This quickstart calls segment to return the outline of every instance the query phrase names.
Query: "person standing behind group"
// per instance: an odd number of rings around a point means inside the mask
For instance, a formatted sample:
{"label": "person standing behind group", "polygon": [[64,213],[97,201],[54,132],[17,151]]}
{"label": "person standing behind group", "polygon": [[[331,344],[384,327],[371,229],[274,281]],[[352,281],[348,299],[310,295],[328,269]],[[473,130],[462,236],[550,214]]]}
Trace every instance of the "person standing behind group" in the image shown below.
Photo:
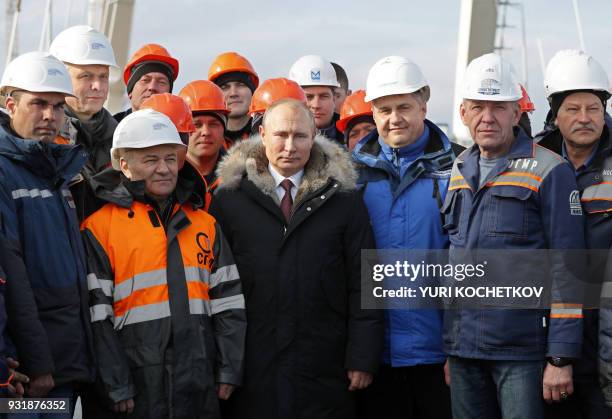
{"label": "person standing behind group", "polygon": [[231,144],[249,137],[251,133],[251,129],[252,119],[249,114],[249,107],[253,93],[259,85],[259,78],[251,63],[243,56],[235,52],[227,52],[221,54],[214,59],[209,69],[208,76],[208,80],[214,83],[222,89],[225,98],[226,106],[229,111],[226,127],[225,135]]}
{"label": "person standing behind group", "polygon": [[337,129],[335,125],[339,118],[339,114],[335,112],[335,89],[341,87],[336,77],[336,73],[331,63],[320,55],[307,55],[299,58],[291,67],[288,78],[299,84],[305,92],[307,100],[308,106],[314,117],[316,126],[318,133],[340,144],[343,144],[343,135]]}
{"label": "person standing behind group", "polygon": [[112,145],[112,136],[117,122],[103,106],[108,97],[110,67],[117,67],[111,42],[102,33],[89,26],[81,25],[68,28],[58,34],[51,44],[49,50],[55,57],[64,62],[69,72],[75,97],[66,97],[65,121],[60,130],[59,142],[70,144],[82,144],[90,156],[82,172],[78,182],[74,183],[71,188],[80,222],[100,207],[90,187],[90,179],[110,165],[109,152]]}
{"label": "person standing behind group", "polygon": [[123,74],[123,79],[127,88],[127,94],[130,100],[130,108],[124,111],[115,114],[114,118],[119,122],[132,112],[139,110],[143,101],[154,94],[165,93],[172,93],[174,81],[177,79],[179,72],[179,61],[168,52],[166,48],[158,44],[145,44],[133,54],[125,68]]}

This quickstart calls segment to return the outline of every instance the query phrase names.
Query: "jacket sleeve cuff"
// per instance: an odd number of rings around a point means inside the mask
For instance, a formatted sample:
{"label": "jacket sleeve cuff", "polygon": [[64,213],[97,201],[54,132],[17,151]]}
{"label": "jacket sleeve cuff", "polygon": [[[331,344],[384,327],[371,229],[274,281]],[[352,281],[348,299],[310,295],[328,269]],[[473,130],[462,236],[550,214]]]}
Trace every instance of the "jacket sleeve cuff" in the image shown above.
{"label": "jacket sleeve cuff", "polygon": [[110,391],[108,395],[113,403],[118,403],[124,400],[128,400],[129,399],[134,398],[136,393],[133,385],[128,385],[130,386],[123,387],[116,390]]}
{"label": "jacket sleeve cuff", "polygon": [[242,384],[242,378],[240,374],[238,374],[230,372],[221,372],[221,371],[216,374],[216,382],[220,384],[231,384],[237,386],[243,385]]}
{"label": "jacket sleeve cuff", "polygon": [[577,343],[553,342],[548,342],[548,349],[546,355],[548,357],[553,357],[574,358],[576,359],[581,357],[582,349],[582,345]]}
{"label": "jacket sleeve cuff", "polygon": [[348,371],[358,371],[365,372],[373,374],[377,373],[379,366],[379,359],[358,359],[354,357],[347,356],[345,364],[345,369]]}

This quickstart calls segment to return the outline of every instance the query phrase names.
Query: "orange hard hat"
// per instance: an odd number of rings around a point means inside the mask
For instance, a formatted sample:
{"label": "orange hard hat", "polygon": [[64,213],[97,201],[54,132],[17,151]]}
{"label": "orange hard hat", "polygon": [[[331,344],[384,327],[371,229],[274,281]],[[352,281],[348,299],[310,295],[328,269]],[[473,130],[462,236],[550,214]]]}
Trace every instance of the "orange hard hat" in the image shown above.
{"label": "orange hard hat", "polygon": [[366,94],[364,90],[358,90],[347,97],[341,108],[340,118],[336,123],[336,127],[339,131],[344,132],[349,122],[355,118],[364,115],[372,115],[371,103],[365,103],[365,96]]}
{"label": "orange hard hat", "polygon": [[146,44],[134,53],[128,62],[124,70],[123,76],[125,84],[127,85],[133,68],[138,64],[147,61],[154,61],[166,63],[171,67],[173,75],[173,82],[177,78],[179,71],[179,63],[177,59],[173,58],[165,48],[157,44]]}
{"label": "orange hard hat", "polygon": [[181,97],[168,93],[163,93],[161,94],[155,94],[144,100],[140,108],[141,109],[152,109],[166,115],[175,125],[179,133],[190,133],[196,130],[193,120],[192,114],[188,106]]}
{"label": "orange hard hat", "polygon": [[210,81],[206,80],[197,80],[189,83],[180,90],[179,95],[189,107],[192,112],[216,112],[228,115],[229,111],[226,106],[223,92],[217,85]]}
{"label": "orange hard hat", "polygon": [[281,99],[291,98],[302,102],[306,105],[307,101],[304,90],[296,82],[286,78],[275,78],[266,80],[256,89],[252,97],[249,112],[252,116],[256,113],[264,113],[270,105]]}
{"label": "orange hard hat", "polygon": [[522,97],[519,101],[519,103],[520,109],[522,113],[527,112],[533,112],[535,109],[535,107],[522,83],[520,86],[521,87]]}
{"label": "orange hard hat", "polygon": [[257,88],[259,84],[259,80],[258,76],[250,62],[243,56],[235,52],[227,52],[219,55],[214,59],[209,69],[208,76],[209,81],[213,81],[221,75],[233,72],[240,72],[248,74],[255,88]]}

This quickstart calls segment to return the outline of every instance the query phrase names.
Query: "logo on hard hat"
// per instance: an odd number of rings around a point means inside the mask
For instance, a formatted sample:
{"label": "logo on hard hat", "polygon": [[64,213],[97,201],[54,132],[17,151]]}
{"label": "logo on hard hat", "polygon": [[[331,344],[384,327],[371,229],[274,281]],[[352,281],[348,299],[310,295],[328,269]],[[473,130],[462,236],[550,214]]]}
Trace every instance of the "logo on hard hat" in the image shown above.
{"label": "logo on hard hat", "polygon": [[153,125],[153,129],[156,130],[161,130],[169,127],[165,124],[161,123],[158,122]]}
{"label": "logo on hard hat", "polygon": [[484,95],[499,95],[500,93],[499,81],[494,79],[485,79],[481,81],[480,89],[479,87],[478,92],[478,93]]}
{"label": "logo on hard hat", "polygon": [[321,72],[320,70],[316,71],[311,70],[310,75],[312,81],[320,81],[321,79]]}
{"label": "logo on hard hat", "polygon": [[94,50],[102,49],[106,48],[104,44],[95,42],[91,44],[91,48]]}
{"label": "logo on hard hat", "polygon": [[49,68],[47,72],[48,76],[61,76],[64,74],[61,70],[52,68],[50,70]]}

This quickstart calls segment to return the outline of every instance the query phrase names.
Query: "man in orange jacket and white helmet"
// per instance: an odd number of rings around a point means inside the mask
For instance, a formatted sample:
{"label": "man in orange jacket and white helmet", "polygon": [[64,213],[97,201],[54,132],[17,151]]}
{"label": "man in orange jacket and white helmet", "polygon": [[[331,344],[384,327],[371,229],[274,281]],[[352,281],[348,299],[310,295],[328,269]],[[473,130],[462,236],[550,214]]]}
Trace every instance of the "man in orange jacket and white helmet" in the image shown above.
{"label": "man in orange jacket and white helmet", "polygon": [[218,399],[228,399],[235,385],[241,385],[246,327],[244,303],[239,276],[230,250],[217,223],[203,208],[204,202],[178,174],[186,148],[171,120],[163,114],[148,108],[128,115],[118,126],[114,136],[111,154],[113,169],[121,171],[121,183],[112,185],[105,195],[108,203],[84,222],[82,227],[88,258],[88,285],[94,349],[98,366],[98,375],[112,410],[142,418],[182,417],[197,418],[220,418]]}
{"label": "man in orange jacket and white helmet", "polygon": [[226,105],[229,110],[228,120],[227,122],[225,136],[232,143],[249,137],[251,133],[251,124],[252,120],[249,115],[249,107],[253,93],[259,84],[259,78],[252,65],[246,58],[235,52],[225,52],[216,57],[210,67],[208,74],[208,79],[220,87],[224,94]]}

